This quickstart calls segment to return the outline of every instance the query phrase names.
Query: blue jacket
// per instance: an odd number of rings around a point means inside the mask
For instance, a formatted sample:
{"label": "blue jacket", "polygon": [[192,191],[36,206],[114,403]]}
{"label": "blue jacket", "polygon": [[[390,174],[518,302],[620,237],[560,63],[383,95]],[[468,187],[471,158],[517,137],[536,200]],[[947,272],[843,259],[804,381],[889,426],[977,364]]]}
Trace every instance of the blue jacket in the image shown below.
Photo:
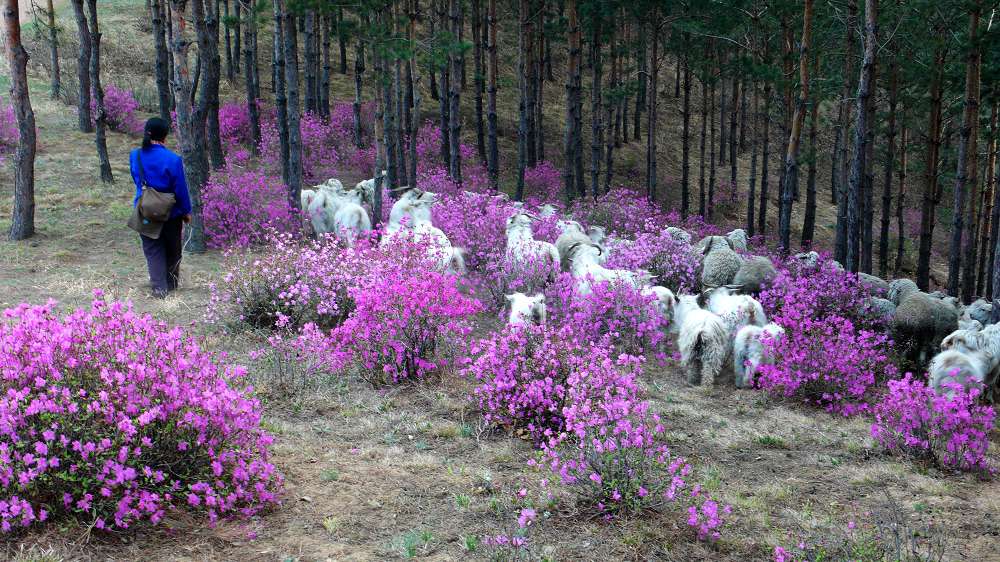
{"label": "blue jacket", "polygon": [[130,153],[130,165],[131,173],[136,189],[133,206],[137,205],[141,194],[141,183],[139,177],[137,156],[142,150],[142,164],[147,185],[160,192],[175,194],[176,201],[170,215],[171,219],[179,217],[190,213],[192,209],[188,188],[185,177],[182,158],[165,147],[154,144],[148,149],[137,148]]}

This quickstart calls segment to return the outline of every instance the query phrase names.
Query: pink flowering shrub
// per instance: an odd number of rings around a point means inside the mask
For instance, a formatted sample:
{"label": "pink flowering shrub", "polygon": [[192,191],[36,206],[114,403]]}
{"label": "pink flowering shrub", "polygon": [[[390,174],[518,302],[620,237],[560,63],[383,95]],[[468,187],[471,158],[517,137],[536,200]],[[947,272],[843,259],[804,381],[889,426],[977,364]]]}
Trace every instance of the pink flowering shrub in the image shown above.
{"label": "pink flowering shrub", "polygon": [[[107,84],[104,91],[104,102],[106,121],[109,128],[114,131],[132,135],[141,135],[144,127],[136,113],[139,108],[139,104],[135,99],[132,91],[127,89],[117,87],[113,84]],[[91,114],[96,117],[96,101],[92,96],[91,101]]]}
{"label": "pink flowering shrub", "polygon": [[180,330],[135,313],[129,304],[105,302],[98,291],[92,306],[61,318],[54,313],[54,304],[31,306],[24,304],[4,312],[0,330],[0,372],[5,390],[0,402],[0,527],[4,531],[67,514],[92,522],[97,529],[126,528],[139,521],[159,522],[169,510],[185,507],[206,513],[212,523],[224,515],[239,513],[249,515],[276,501],[282,479],[267,458],[271,437],[261,429],[260,404],[239,388],[244,369],[217,363],[220,358],[206,352]]}
{"label": "pink flowering shrub", "polygon": [[562,170],[549,161],[541,161],[533,168],[525,169],[524,180],[525,184],[524,191],[524,201],[530,205],[537,206],[545,204],[552,204],[560,207],[564,197]]}
{"label": "pink flowering shrub", "polygon": [[219,113],[220,138],[223,149],[227,151],[239,148],[249,148],[253,140],[249,112],[246,101],[226,101],[220,105]]}
{"label": "pink flowering shrub", "polygon": [[638,270],[643,269],[653,274],[653,284],[667,287],[676,293],[696,291],[700,288],[700,259],[689,245],[681,241],[676,240],[663,230],[652,228],[641,233],[632,241],[625,241],[609,249],[609,256],[605,267],[612,269]]}
{"label": "pink flowering shrub", "polygon": [[632,238],[647,228],[647,223],[651,222],[661,228],[669,225],[663,212],[641,193],[625,188],[616,188],[605,194],[601,195],[596,198],[590,197],[576,198],[569,210],[569,214],[576,220],[588,225],[596,225],[605,227],[609,233],[613,233],[621,237]]}
{"label": "pink flowering shrub", "polygon": [[204,226],[209,246],[215,248],[246,247],[265,243],[272,231],[295,234],[301,232],[302,224],[299,211],[290,205],[286,188],[280,178],[270,176],[262,170],[232,166],[214,176],[205,184],[202,194]]}
{"label": "pink flowering shrub", "polygon": [[875,421],[871,429],[873,437],[888,450],[904,452],[915,456],[934,459],[943,466],[958,470],[991,472],[995,469],[988,463],[987,452],[990,442],[989,433],[993,427],[995,413],[994,408],[977,403],[982,389],[975,388],[967,390],[956,384],[952,396],[938,395],[921,380],[915,380],[908,372],[902,379],[888,381],[888,391],[874,407]]}
{"label": "pink flowering shrub", "polygon": [[530,295],[543,292],[550,282],[559,276],[558,266],[549,259],[543,256],[528,257],[524,260],[517,260],[503,253],[481,264],[482,272],[476,277],[479,286],[484,289],[484,297],[488,306],[497,311],[504,309],[508,303],[505,296],[514,292],[520,292]]}
{"label": "pink flowering shrub", "polygon": [[592,282],[590,294],[581,294],[577,289],[575,280],[571,274],[565,273],[547,290],[548,316],[550,322],[559,325],[574,326],[578,333],[593,342],[601,341],[612,346],[617,352],[640,356],[647,352],[657,352],[665,336],[668,320],[655,306],[655,296],[644,295],[630,284],[617,282]]}
{"label": "pink flowering shrub", "polygon": [[867,411],[878,381],[878,375],[893,378],[896,374],[896,368],[886,351],[892,346],[887,335],[859,328],[848,319],[833,315],[823,318],[776,316],[771,319],[786,329],[785,337],[777,341],[765,338],[763,343],[774,358],[774,363],[760,365],[756,383],[760,388],[789,397],[797,397],[809,403],[824,407],[827,411],[848,416]]}
{"label": "pink flowering shrub", "polygon": [[796,321],[806,317],[821,318],[833,315],[849,319],[857,325],[873,329],[882,329],[884,322],[873,320],[868,312],[867,300],[871,292],[860,283],[855,275],[838,268],[830,260],[821,258],[819,267],[814,270],[803,269],[793,262],[779,268],[777,276],[767,289],[761,293],[759,299],[770,317],[782,317],[789,321]]}
{"label": "pink flowering shrub", "polygon": [[307,324],[315,324],[321,328],[332,328],[343,322],[355,307],[349,291],[356,285],[360,258],[358,253],[346,251],[333,240],[299,242],[287,234],[275,234],[269,238],[270,245],[264,253],[231,253],[226,257],[229,262],[222,286],[212,286],[210,320],[218,320],[234,317],[252,327],[295,331]]}
{"label": "pink flowering shrub", "polygon": [[362,377],[375,386],[422,378],[441,369],[448,364],[448,351],[454,348],[472,332],[468,319],[482,309],[479,302],[464,295],[459,289],[459,281],[455,276],[428,270],[411,270],[407,268],[372,275],[361,285],[352,289],[350,294],[355,303],[355,309],[337,331],[338,335],[359,361]]}
{"label": "pink flowering shrub", "polygon": [[432,223],[444,232],[455,247],[464,248],[467,267],[473,271],[481,271],[491,265],[495,266],[498,259],[504,255],[506,246],[506,221],[516,212],[509,202],[498,199],[488,194],[463,193],[452,186],[450,179],[436,177],[434,182],[429,182],[424,189],[441,195],[440,201],[432,207]]}

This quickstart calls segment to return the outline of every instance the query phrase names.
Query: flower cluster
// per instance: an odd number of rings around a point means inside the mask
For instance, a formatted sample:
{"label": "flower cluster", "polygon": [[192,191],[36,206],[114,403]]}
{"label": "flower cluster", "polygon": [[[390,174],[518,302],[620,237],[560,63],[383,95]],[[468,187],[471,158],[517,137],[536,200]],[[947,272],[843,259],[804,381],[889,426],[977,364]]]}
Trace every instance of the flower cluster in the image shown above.
{"label": "flower cluster", "polygon": [[[139,108],[139,104],[135,99],[132,91],[127,89],[117,87],[113,84],[108,84],[104,89],[104,104],[106,123],[111,130],[132,135],[142,135],[143,126],[136,113]],[[96,117],[96,101],[92,96],[91,101],[91,115]]]}
{"label": "flower cluster", "polygon": [[216,248],[248,247],[266,242],[272,231],[287,233],[300,233],[302,228],[301,213],[290,204],[287,189],[279,178],[272,177],[263,170],[236,166],[231,164],[223,171],[214,175],[205,185],[202,193],[204,226],[209,245]]}
{"label": "flower cluster", "polygon": [[419,271],[397,269],[369,277],[364,285],[350,290],[356,308],[336,332],[359,361],[362,376],[375,386],[421,378],[440,369],[448,363],[448,352],[459,346],[460,341],[472,332],[467,319],[481,310],[480,302],[466,296],[460,291],[458,279],[452,275],[429,270]]}
{"label": "flower cluster", "polygon": [[652,294],[644,295],[631,284],[622,282],[592,282],[589,294],[581,294],[578,290],[576,281],[569,273],[564,273],[546,290],[550,322],[560,325],[575,326],[578,333],[593,342],[603,342],[613,347],[617,352],[640,356],[646,352],[656,352],[663,341],[669,320],[655,307],[655,298]]}
{"label": "flower cluster", "polygon": [[670,289],[676,293],[696,291],[700,286],[699,272],[700,264],[699,258],[687,243],[675,239],[667,232],[648,222],[645,229],[632,241],[623,242],[610,248],[608,260],[605,266],[612,269],[643,270],[649,271],[653,276],[653,283]]}
{"label": "flower cluster", "polygon": [[585,197],[576,199],[568,212],[574,219],[589,225],[597,225],[605,227],[609,233],[613,233],[621,237],[632,238],[646,229],[649,223],[655,224],[662,228],[668,225],[667,217],[657,206],[641,193],[625,188],[614,188],[607,193],[594,198]]}
{"label": "flower cluster", "polygon": [[168,510],[185,505],[206,513],[211,521],[231,513],[251,514],[275,501],[282,479],[267,459],[271,437],[261,429],[260,404],[238,388],[244,369],[222,365],[179,330],[135,313],[128,304],[105,302],[97,291],[92,306],[59,319],[50,303],[44,306],[21,305],[5,312],[0,328],[0,371],[6,390],[0,402],[0,528],[5,531],[43,521],[54,515],[72,515],[89,519],[98,528],[126,528],[138,521],[159,522]]}
{"label": "flower cluster", "polygon": [[772,320],[785,327],[786,335],[778,341],[765,338],[763,342],[775,359],[773,364],[761,364],[756,382],[763,389],[790,397],[794,396],[823,407],[828,411],[845,415],[853,415],[867,411],[880,374],[893,378],[897,369],[885,351],[890,345],[888,335],[858,328],[851,320],[837,316],[821,318],[794,318],[776,315]]}
{"label": "flower cluster", "polygon": [[952,389],[952,396],[938,395],[922,381],[913,379],[908,372],[903,379],[888,381],[888,391],[874,409],[876,420],[871,429],[873,437],[887,449],[935,459],[943,466],[959,470],[992,472],[994,468],[990,466],[986,454],[990,443],[989,434],[993,426],[995,412],[992,407],[977,404],[981,390],[977,388],[966,390],[959,385]]}

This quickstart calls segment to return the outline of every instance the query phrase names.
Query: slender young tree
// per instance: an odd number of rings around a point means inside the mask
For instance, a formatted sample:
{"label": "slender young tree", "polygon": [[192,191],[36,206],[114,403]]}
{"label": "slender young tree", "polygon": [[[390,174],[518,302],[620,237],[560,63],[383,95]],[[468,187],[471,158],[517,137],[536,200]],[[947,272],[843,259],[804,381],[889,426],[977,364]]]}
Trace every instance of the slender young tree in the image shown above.
{"label": "slender young tree", "polygon": [[279,146],[282,171],[282,180],[285,185],[290,185],[288,109],[287,87],[285,78],[286,74],[284,55],[283,13],[282,0],[272,0],[272,11],[274,27],[273,74],[275,82],[275,103],[277,115],[277,122],[279,137]]}
{"label": "slender young tree", "polygon": [[18,140],[14,155],[13,168],[13,209],[8,239],[12,241],[22,240],[33,236],[35,232],[34,219],[35,203],[34,192],[34,167],[36,148],[36,132],[34,112],[30,101],[27,70],[28,54],[22,43],[19,16],[18,0],[2,0],[3,24],[8,65],[10,72],[11,87],[10,94],[18,129]]}
{"label": "slender young tree", "polygon": [[[803,221],[803,226],[800,243],[803,248],[808,248],[812,246],[815,234],[816,209],[817,201],[816,185],[817,175],[817,145],[819,102],[815,97],[810,102],[809,143],[807,180],[806,203]],[[814,77],[818,66],[818,57],[814,57],[813,68]]]}
{"label": "slender young tree", "polygon": [[331,39],[333,23],[333,18],[328,14],[323,14],[319,16],[318,28],[322,31],[320,41],[322,48],[322,63],[320,75],[318,97],[319,113],[324,119],[329,119],[331,103],[330,96],[332,67],[331,50]]}
{"label": "slender young tree", "polygon": [[771,120],[772,87],[770,82],[766,82],[763,92],[764,101],[763,108],[762,148],[761,169],[759,210],[757,217],[758,224],[756,233],[762,235],[766,234],[769,196],[769,185],[770,139],[769,132]]}
{"label": "slender young tree", "polygon": [[800,93],[790,128],[784,166],[784,188],[781,193],[781,205],[779,217],[779,234],[781,247],[786,254],[791,250],[790,234],[791,230],[791,214],[793,202],[794,188],[798,183],[798,154],[802,128],[809,98],[809,64],[813,5],[812,0],[804,0],[803,15],[803,26],[799,58]]}
{"label": "slender young tree", "polygon": [[[234,64],[231,28],[230,0],[222,0],[222,25],[224,32],[225,66],[226,70],[226,77],[229,82],[235,82],[236,69]],[[159,0],[153,0],[154,3]]]}
{"label": "slender young tree", "polygon": [[303,181],[302,152],[302,141],[300,123],[301,114],[298,76],[299,72],[296,19],[286,0],[280,0],[282,4],[282,9],[285,74],[287,101],[289,146],[288,197],[290,205],[297,210],[301,208],[301,192]]}
{"label": "slender young tree", "polygon": [[488,41],[487,45],[488,57],[487,113],[488,131],[488,162],[487,166],[491,187],[494,191],[499,191],[499,179],[498,130],[497,100],[498,74],[497,32],[496,0],[487,0],[488,4],[487,13],[487,29]]}
{"label": "slender young tree", "polygon": [[893,172],[895,161],[895,145],[897,122],[897,112],[899,89],[899,72],[896,57],[890,59],[888,74],[889,80],[888,91],[888,117],[885,138],[886,152],[884,162],[883,187],[879,244],[879,275],[884,278],[888,277],[889,257],[889,235],[891,219]]}
{"label": "slender young tree", "polygon": [[976,238],[975,219],[977,211],[978,195],[977,175],[978,169],[979,105],[981,51],[977,39],[979,30],[982,7],[981,1],[977,0],[969,3],[969,41],[971,45],[967,56],[964,111],[955,182],[955,212],[949,264],[949,293],[962,298],[963,302],[971,302],[975,287]]}
{"label": "slender young tree", "polygon": [[848,185],[849,160],[848,156],[851,114],[851,89],[854,73],[854,37],[857,15],[857,0],[848,0],[847,4],[848,8],[844,46],[844,60],[843,81],[838,112],[835,139],[833,165],[831,171],[831,200],[838,205],[834,258],[843,263],[846,257],[848,221],[847,197]]}
{"label": "slender young tree", "polygon": [[151,0],[150,5],[153,38],[156,55],[155,69],[158,98],[159,116],[165,120],[170,121],[171,100],[169,69],[169,53],[166,40],[166,31],[164,23],[164,0]]}
{"label": "slender young tree", "polygon": [[[93,117],[94,119],[95,143],[99,160],[100,173],[102,182],[107,183],[113,183],[114,179],[108,154],[106,134],[107,128],[107,117],[104,102],[104,93],[100,73],[100,47],[101,35],[98,25],[96,0],[86,0],[86,28],[81,28],[81,34],[85,31],[89,32],[91,45],[89,67],[90,81],[95,110]],[[80,12],[84,11],[83,0],[73,0],[75,10],[79,7]]]}
{"label": "slender young tree", "polygon": [[[682,152],[681,197],[681,214],[683,218],[688,218],[690,202],[690,148],[691,86],[691,72],[689,55],[685,54],[679,62],[682,66],[683,94],[682,117]],[[686,51],[690,50],[690,40],[689,35],[685,33],[685,41]]]}
{"label": "slender young tree", "polygon": [[365,52],[364,43],[360,35],[356,39],[354,69],[355,96],[353,106],[353,133],[355,146],[359,148],[363,147],[361,115],[363,78],[366,69],[365,64]]}
{"label": "slender young tree", "polygon": [[90,67],[91,63],[92,39],[84,7],[83,0],[71,0],[78,30],[79,47],[77,59],[77,79],[78,85],[77,108],[79,128],[81,132],[90,133],[94,132],[94,123],[91,108],[91,92],[92,92]]}
{"label": "slender young tree", "polygon": [[1000,178],[997,173],[997,167],[999,162],[1000,142],[998,134],[1000,103],[995,99],[991,101],[991,114],[988,144],[989,148],[987,168],[987,199],[988,211],[983,215],[989,217],[983,228],[983,241],[982,252],[981,268],[986,270],[979,274],[982,279],[982,288],[979,290],[980,294],[992,298],[992,286],[990,274],[994,267],[992,248],[996,246],[997,238],[1000,233]]}
{"label": "slender young tree", "polygon": [[755,226],[756,189],[757,175],[758,147],[760,143],[759,126],[760,119],[759,110],[759,89],[756,83],[752,83],[751,87],[753,91],[752,97],[751,120],[752,118],[750,149],[751,153],[750,168],[748,181],[749,183],[747,205],[746,232],[751,236],[755,235]]}
{"label": "slender young tree", "polygon": [[476,125],[477,153],[484,164],[487,160],[486,153],[485,125],[483,99],[485,85],[482,29],[484,21],[482,14],[482,0],[472,0],[472,29],[474,65],[474,95],[476,119]]}
{"label": "slender young tree", "polygon": [[649,70],[650,70],[647,118],[647,150],[646,154],[647,164],[647,197],[652,201],[656,201],[657,191],[657,142],[656,144],[658,109],[658,90],[660,27],[659,22],[654,22],[651,26],[650,40],[651,42]]}
{"label": "slender young tree", "polygon": [[217,0],[204,0],[204,15],[201,21],[196,23],[197,37],[199,48],[199,57],[202,62],[204,78],[200,94],[199,108],[204,116],[206,124],[206,142],[212,168],[217,170],[222,168],[225,164],[221,141],[219,117],[220,100],[219,95],[222,68],[219,50],[219,17]]}
{"label": "slender young tree", "polygon": [[904,247],[905,236],[904,231],[904,215],[906,192],[907,162],[907,135],[908,131],[905,118],[905,105],[901,114],[899,157],[899,162],[897,174],[898,188],[896,203],[897,237],[896,257],[894,267],[895,276],[899,276],[903,269]]}
{"label": "slender young tree", "polygon": [[[463,84],[461,78],[464,74],[464,58],[460,50],[453,48],[450,52],[451,65],[449,97],[450,106],[449,111],[449,120],[450,162],[449,169],[451,178],[459,184],[463,183],[461,155],[461,126],[460,97]],[[462,26],[461,10],[462,0],[450,0],[450,13],[449,18],[453,37],[460,37]]]}
{"label": "slender young tree", "polygon": [[599,183],[603,127],[604,129],[603,116],[600,108],[602,97],[602,74],[603,70],[601,29],[602,23],[599,16],[595,14],[591,18],[591,105],[590,109],[591,117],[591,193],[595,198],[600,194]]}
{"label": "slender young tree", "polygon": [[[943,44],[939,44],[935,50],[933,71],[929,83],[929,110],[927,114],[925,170],[921,207],[921,222],[916,279],[917,286],[924,291],[929,290],[930,272],[930,258],[934,226],[936,221],[935,212],[938,201],[938,179],[939,159],[942,143],[942,111],[944,72],[944,66],[947,50]],[[942,31],[938,25],[938,31]]]}
{"label": "slender young tree", "polygon": [[61,80],[59,56],[59,29],[56,24],[55,11],[53,4],[53,0],[47,0],[46,8],[44,14],[47,20],[46,26],[49,36],[50,66],[50,97],[53,99],[59,99],[61,88]]}
{"label": "slender young tree", "polygon": [[518,113],[518,159],[516,183],[514,201],[522,201],[524,196],[524,177],[527,166],[528,138],[528,95],[529,83],[527,70],[530,29],[531,21],[529,17],[530,5],[529,0],[519,0],[518,7],[518,14],[520,30],[518,34],[518,77],[519,98]]}
{"label": "slender young tree", "polygon": [[861,233],[861,218],[857,212],[862,194],[869,136],[868,129],[871,125],[868,121],[870,99],[872,95],[872,77],[874,70],[877,33],[877,0],[865,0],[865,39],[860,82],[858,88],[853,157],[847,196],[847,251],[843,265],[848,271],[857,272],[861,263],[859,252]]}
{"label": "slender young tree", "polygon": [[700,76],[701,88],[700,134],[699,157],[699,199],[698,214],[704,218],[706,215],[706,193],[705,189],[706,175],[706,150],[709,104],[709,98],[708,81],[706,76]]}
{"label": "slender young tree", "polygon": [[565,196],[567,203],[574,197],[578,183],[582,183],[582,178],[578,178],[576,172],[576,142],[577,112],[578,104],[577,100],[576,79],[580,72],[581,44],[581,33],[577,0],[566,0],[565,7],[568,19],[568,50],[566,84],[566,121],[564,139],[564,163],[563,180]]}

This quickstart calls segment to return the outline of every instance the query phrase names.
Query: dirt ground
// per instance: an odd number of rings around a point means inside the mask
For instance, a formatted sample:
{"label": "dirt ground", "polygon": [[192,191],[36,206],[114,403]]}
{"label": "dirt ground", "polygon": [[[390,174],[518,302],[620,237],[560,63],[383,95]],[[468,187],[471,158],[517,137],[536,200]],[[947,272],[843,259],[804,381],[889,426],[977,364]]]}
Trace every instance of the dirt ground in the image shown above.
{"label": "dirt ground", "polygon": [[[7,542],[6,556],[23,560],[385,560],[412,556],[433,561],[467,558],[504,559],[481,544],[473,553],[465,548],[467,538],[509,532],[516,516],[510,501],[513,492],[544,477],[525,464],[534,455],[528,443],[504,434],[484,432],[466,398],[467,382],[448,375],[440,381],[376,391],[349,377],[326,381],[294,399],[267,401],[266,427],[277,435],[273,458],[287,480],[282,506],[251,520],[233,520],[213,528],[180,512],[156,527],[143,526],[127,534],[97,534],[79,522],[59,522]],[[671,368],[650,368],[645,379],[656,409],[668,420],[669,441],[675,452],[691,458],[708,490],[734,506],[733,520],[716,546],[695,542],[682,514],[669,511],[634,520],[606,523],[589,518],[565,495],[531,530],[528,558],[555,560],[764,560],[777,544],[794,544],[802,537],[832,539],[843,525],[882,509],[889,494],[912,522],[931,523],[945,542],[948,560],[1000,560],[1000,481],[946,473],[909,460],[886,456],[873,445],[865,419],[843,419],[724,384],[708,391],[684,387],[682,374]],[[210,282],[221,279],[222,256],[214,252],[184,258],[182,291],[163,302],[150,299],[138,240],[125,226],[132,190],[124,163],[134,140],[112,133],[109,146],[117,182],[107,187],[98,183],[92,139],[75,131],[73,111],[40,95],[43,85],[36,84],[40,147],[37,169],[38,235],[25,243],[0,242],[0,306],[56,299],[66,308],[86,305],[95,286],[161,319],[189,327],[211,346],[244,357],[256,340],[231,334],[202,324]],[[5,167],[0,174],[0,230],[7,229],[11,197],[11,172]]]}

